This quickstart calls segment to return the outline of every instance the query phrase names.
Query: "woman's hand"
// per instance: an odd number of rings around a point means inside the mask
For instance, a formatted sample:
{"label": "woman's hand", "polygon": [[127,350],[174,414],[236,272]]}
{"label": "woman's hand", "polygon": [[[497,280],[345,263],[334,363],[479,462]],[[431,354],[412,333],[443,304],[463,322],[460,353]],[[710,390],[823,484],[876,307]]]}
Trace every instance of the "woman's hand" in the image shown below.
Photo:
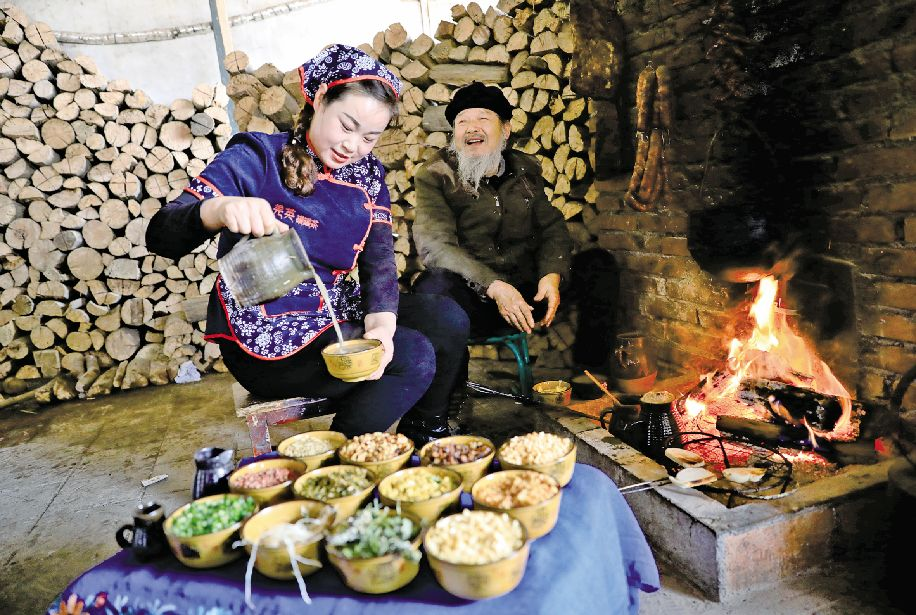
{"label": "woman's hand", "polygon": [[396,327],[396,314],[389,312],[380,312],[376,313],[367,314],[364,319],[365,332],[362,338],[371,339],[376,339],[382,342],[384,353],[379,368],[374,372],[365,378],[368,380],[377,380],[383,375],[384,371],[393,358],[393,337]]}
{"label": "woman's hand", "polygon": [[283,233],[287,231],[289,227],[284,223],[276,219],[269,202],[261,198],[228,196],[230,197],[215,197],[204,201],[201,206],[200,213],[201,220],[205,228],[210,231],[218,231],[224,228],[236,233],[258,237],[270,234],[276,231]]}

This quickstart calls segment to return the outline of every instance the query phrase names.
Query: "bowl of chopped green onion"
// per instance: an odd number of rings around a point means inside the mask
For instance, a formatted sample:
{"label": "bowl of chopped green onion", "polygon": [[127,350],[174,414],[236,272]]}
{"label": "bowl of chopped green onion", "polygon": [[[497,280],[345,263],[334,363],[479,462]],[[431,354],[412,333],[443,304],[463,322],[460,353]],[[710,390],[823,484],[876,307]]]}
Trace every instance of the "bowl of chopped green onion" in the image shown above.
{"label": "bowl of chopped green onion", "polygon": [[239,533],[243,523],[259,510],[255,500],[249,496],[234,494],[218,494],[201,498],[179,508],[168,517],[164,524],[164,531],[171,549],[178,560],[185,565],[194,568],[211,568],[223,565],[237,559],[245,552],[241,549],[233,549],[233,543],[239,539]]}
{"label": "bowl of chopped green onion", "polygon": [[376,501],[359,511],[343,523],[336,525],[326,539],[326,549],[329,560],[347,586],[360,593],[377,594],[392,592],[410,583],[418,574],[421,555],[419,550],[423,527],[419,519],[413,515],[382,506]]}

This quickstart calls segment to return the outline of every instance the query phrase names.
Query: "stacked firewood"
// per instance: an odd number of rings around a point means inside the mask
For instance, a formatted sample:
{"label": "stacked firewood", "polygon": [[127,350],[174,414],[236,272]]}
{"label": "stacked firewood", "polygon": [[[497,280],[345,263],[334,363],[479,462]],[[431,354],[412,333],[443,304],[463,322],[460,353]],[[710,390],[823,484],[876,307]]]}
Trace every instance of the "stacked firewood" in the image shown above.
{"label": "stacked firewood", "polygon": [[[513,106],[512,130],[515,148],[539,158],[549,200],[562,211],[578,247],[590,247],[594,240],[581,220],[597,215],[593,206],[597,193],[592,187],[593,150],[589,124],[591,101],[574,93],[568,84],[574,41],[568,2],[547,0],[500,0],[496,8],[482,9],[476,2],[452,7],[452,21],[440,21],[434,38],[423,34],[412,40],[400,24],[394,23],[360,48],[383,61],[404,81],[400,114],[395,127],[386,132],[374,150],[388,170],[387,180],[393,204],[395,243],[398,272],[406,283],[421,267],[409,233],[417,200],[413,186],[413,174],[432,152],[448,145],[451,129],[443,113],[456,88],[476,80],[500,86]],[[271,132],[289,130],[302,103],[298,69],[282,72],[270,64],[251,69],[243,52],[229,53],[225,63],[232,74],[226,90],[234,102],[234,115],[240,130]],[[561,333],[532,337],[532,352],[547,357],[555,350],[554,365],[569,364],[570,335],[565,324]]]}
{"label": "stacked firewood", "polygon": [[59,399],[172,381],[182,363],[190,361],[200,370],[209,370],[218,358],[218,348],[203,343],[199,320],[216,276],[213,243],[176,262],[152,255],[146,250],[144,236],[149,219],[162,205],[179,194],[225,144],[231,134],[224,87],[198,85],[189,100],[178,99],[169,106],[156,103],[124,81],[108,81],[87,56],[71,58],[63,53],[47,24],[31,22],[20,9],[11,6],[0,10],[0,275],[0,379],[4,393],[17,395],[28,382],[55,378],[54,395]]}

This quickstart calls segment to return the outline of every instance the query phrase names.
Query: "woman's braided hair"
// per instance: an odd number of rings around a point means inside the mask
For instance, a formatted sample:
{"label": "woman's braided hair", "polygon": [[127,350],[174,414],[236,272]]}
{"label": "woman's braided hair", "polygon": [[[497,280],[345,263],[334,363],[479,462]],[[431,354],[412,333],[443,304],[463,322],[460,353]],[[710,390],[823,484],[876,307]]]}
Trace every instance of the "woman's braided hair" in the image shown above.
{"label": "woman's braided hair", "polygon": [[[289,143],[283,147],[280,154],[281,174],[285,185],[298,196],[309,196],[313,191],[318,171],[315,162],[306,149],[306,136],[314,114],[314,107],[310,104],[304,104],[298,116]],[[327,105],[350,93],[366,95],[376,99],[388,106],[394,117],[398,98],[390,87],[376,79],[363,79],[335,85],[327,90],[323,99],[323,104]]]}

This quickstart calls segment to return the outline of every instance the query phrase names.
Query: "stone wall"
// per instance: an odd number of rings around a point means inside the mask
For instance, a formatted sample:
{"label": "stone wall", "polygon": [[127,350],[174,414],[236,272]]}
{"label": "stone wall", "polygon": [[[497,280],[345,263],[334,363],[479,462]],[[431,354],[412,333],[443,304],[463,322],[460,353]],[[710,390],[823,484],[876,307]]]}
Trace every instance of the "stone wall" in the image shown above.
{"label": "stone wall", "polygon": [[[755,285],[725,283],[700,268],[688,247],[690,213],[724,204],[768,202],[768,212],[785,221],[799,248],[822,261],[848,268],[852,280],[847,288],[837,288],[814,275],[836,300],[849,302],[852,315],[843,330],[852,341],[834,345],[828,332],[817,345],[843,382],[863,402],[884,406],[895,383],[916,359],[916,142],[916,1],[886,1],[813,3],[662,0],[658,1],[572,2],[572,20],[580,30],[594,23],[594,11],[607,16],[589,38],[614,40],[624,55],[619,89],[595,102],[597,204],[600,215],[591,223],[600,245],[613,253],[621,272],[621,326],[647,331],[658,353],[663,374],[706,370],[719,364],[726,354],[725,345],[743,316],[738,308]],[[634,110],[637,75],[649,62],[671,69],[676,120],[665,153],[669,181],[655,211],[637,212],[621,204],[633,166]],[[601,63],[601,56],[580,58],[585,63]]]}

